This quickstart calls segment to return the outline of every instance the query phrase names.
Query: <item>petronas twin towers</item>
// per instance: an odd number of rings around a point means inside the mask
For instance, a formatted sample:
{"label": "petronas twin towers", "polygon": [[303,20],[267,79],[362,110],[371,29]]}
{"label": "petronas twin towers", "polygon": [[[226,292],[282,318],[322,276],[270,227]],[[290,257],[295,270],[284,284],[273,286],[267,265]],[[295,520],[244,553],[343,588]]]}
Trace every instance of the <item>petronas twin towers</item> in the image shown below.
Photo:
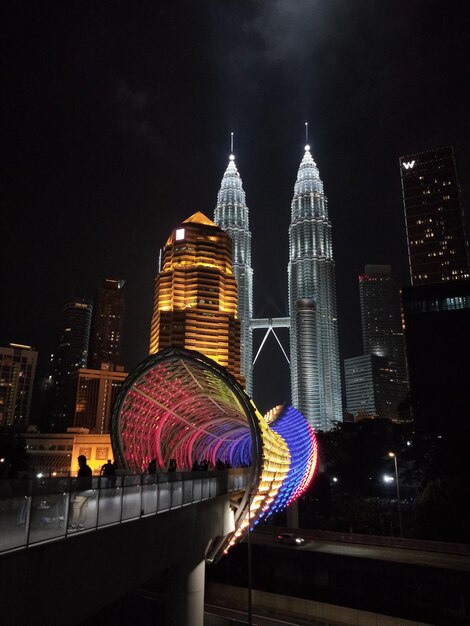
{"label": "petronas twin towers", "polygon": [[252,334],[254,328],[290,327],[290,357],[292,404],[305,415],[315,430],[328,430],[338,421],[342,421],[341,386],[338,346],[335,279],[331,237],[331,224],[328,219],[327,202],[318,170],[307,144],[298,172],[291,208],[291,222],[289,230],[289,261],[288,268],[289,318],[262,320],[253,318],[253,271],[251,265],[251,233],[249,229],[249,215],[241,179],[232,153],[222,180],[214,215],[214,222],[231,236],[233,243],[233,268],[238,287],[238,315],[241,327],[241,373],[245,378],[248,395],[253,393],[253,349]]}

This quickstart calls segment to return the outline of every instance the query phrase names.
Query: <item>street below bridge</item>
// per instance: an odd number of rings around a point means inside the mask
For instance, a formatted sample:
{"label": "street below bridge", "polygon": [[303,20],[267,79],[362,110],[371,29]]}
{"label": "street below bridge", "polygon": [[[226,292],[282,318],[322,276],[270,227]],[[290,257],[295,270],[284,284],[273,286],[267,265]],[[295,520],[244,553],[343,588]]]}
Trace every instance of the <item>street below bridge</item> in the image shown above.
{"label": "street below bridge", "polygon": [[[321,624],[321,616],[328,613],[331,623],[346,624],[362,624],[358,615],[371,614],[384,617],[373,623],[390,623],[384,619],[407,620],[414,624],[431,624],[439,626],[467,626],[470,622],[470,551],[468,546],[387,538],[347,535],[299,530],[272,528],[265,526],[254,531],[250,537],[252,571],[251,576],[254,608],[283,607],[281,613],[287,617],[289,613],[298,620],[306,612],[312,619],[315,615]],[[226,593],[225,604],[228,608],[246,609],[248,593],[248,545],[245,541],[217,564],[206,569],[206,593],[213,586],[209,601]],[[305,543],[298,546],[286,545],[278,541],[277,536],[280,530],[294,533],[305,538]]]}

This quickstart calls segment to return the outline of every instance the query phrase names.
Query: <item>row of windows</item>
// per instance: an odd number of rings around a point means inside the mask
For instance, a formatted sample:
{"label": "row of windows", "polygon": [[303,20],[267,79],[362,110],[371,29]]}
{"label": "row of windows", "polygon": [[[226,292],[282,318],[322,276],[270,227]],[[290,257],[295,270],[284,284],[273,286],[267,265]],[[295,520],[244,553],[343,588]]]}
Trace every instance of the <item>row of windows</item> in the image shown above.
{"label": "row of windows", "polygon": [[470,309],[470,295],[467,296],[444,298],[411,302],[407,303],[406,308],[408,312],[413,313],[434,312],[458,310]]}
{"label": "row of windows", "polygon": [[74,448],[72,444],[48,444],[42,443],[44,444],[31,444],[27,445],[27,449],[31,451],[43,451],[47,450],[60,451],[70,451]]}

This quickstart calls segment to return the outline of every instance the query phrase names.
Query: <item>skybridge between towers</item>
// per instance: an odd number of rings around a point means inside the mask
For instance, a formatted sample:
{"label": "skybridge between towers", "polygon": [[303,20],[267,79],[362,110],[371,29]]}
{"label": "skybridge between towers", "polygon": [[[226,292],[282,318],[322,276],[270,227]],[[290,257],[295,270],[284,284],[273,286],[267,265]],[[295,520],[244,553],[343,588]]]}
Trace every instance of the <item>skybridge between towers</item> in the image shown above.
{"label": "skybridge between towers", "polygon": [[[273,334],[289,366],[290,366],[290,360],[279,338],[274,329],[277,328],[285,328],[290,329],[290,317],[280,317],[276,318],[262,318],[252,319],[250,323],[250,330],[267,330],[255,356],[251,368],[253,369],[256,362],[261,352],[270,333]],[[252,371],[250,375],[252,378]]]}

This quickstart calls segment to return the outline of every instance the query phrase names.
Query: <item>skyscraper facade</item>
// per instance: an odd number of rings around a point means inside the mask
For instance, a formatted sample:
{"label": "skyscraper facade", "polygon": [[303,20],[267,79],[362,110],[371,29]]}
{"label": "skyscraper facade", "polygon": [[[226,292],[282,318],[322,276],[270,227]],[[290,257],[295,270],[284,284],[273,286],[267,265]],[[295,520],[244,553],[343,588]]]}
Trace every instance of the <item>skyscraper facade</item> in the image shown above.
{"label": "skyscraper facade", "polygon": [[223,176],[220,189],[217,198],[217,204],[214,214],[214,223],[229,234],[232,240],[232,255],[233,271],[237,283],[238,293],[238,317],[240,321],[241,345],[241,375],[245,378],[247,394],[251,396],[253,392],[252,364],[253,358],[251,321],[253,314],[253,271],[251,265],[251,233],[249,229],[249,212],[247,206],[241,178],[235,163],[235,158],[232,153],[229,158],[229,163]]}
{"label": "skyscraper facade", "polygon": [[100,370],[102,362],[115,366],[121,364],[122,354],[122,342],[125,298],[123,289],[125,284],[125,280],[111,279],[104,279],[102,286],[97,291],[93,309],[88,367],[92,369]]}
{"label": "skyscraper facade", "polygon": [[30,346],[12,343],[8,346],[0,347],[0,426],[16,426],[24,429],[28,424],[29,420],[35,373],[38,353]]}
{"label": "skyscraper facade", "polygon": [[75,398],[75,408],[73,426],[89,429],[91,433],[104,434],[110,433],[110,420],[113,404],[127,375],[122,366],[103,366],[101,370],[79,369],[72,376],[73,394]]}
{"label": "skyscraper facade", "polygon": [[390,265],[366,265],[363,274],[359,276],[359,290],[362,330],[363,354],[374,354],[394,359],[398,361],[404,361],[404,342],[401,312],[401,284],[392,276],[392,269]]}
{"label": "skyscraper facade", "polygon": [[396,363],[385,357],[378,356],[374,354],[366,354],[361,356],[349,358],[344,360],[346,401],[347,411],[353,415],[356,420],[367,417],[376,417],[396,421],[398,417],[398,407],[403,398],[401,386],[397,385],[398,373]]}
{"label": "skyscraper facade", "polygon": [[156,278],[153,315],[151,324],[150,355],[170,346],[199,351],[217,362],[243,383],[240,373],[240,323],[237,316],[237,285],[232,267],[232,241],[230,236],[200,212],[196,212],[173,230],[164,247],[161,269]]}
{"label": "skyscraper facade", "polygon": [[448,146],[423,152],[403,156],[399,158],[408,247],[409,261],[412,285],[430,284],[470,278],[468,243],[465,231],[464,217],[453,147]]}
{"label": "skyscraper facade", "polygon": [[470,405],[468,388],[470,379],[470,279],[403,288],[403,297],[406,342],[409,370],[411,399],[416,430],[436,436],[468,437],[470,433]]}
{"label": "skyscraper facade", "polygon": [[342,421],[341,383],[338,342],[335,277],[331,235],[331,224],[328,218],[327,203],[318,169],[307,145],[297,176],[291,208],[291,222],[289,232],[289,260],[288,271],[292,404],[305,415],[315,430],[327,430],[333,427],[336,421]]}
{"label": "skyscraper facade", "polygon": [[60,325],[59,340],[56,352],[52,355],[52,362],[53,368],[52,377],[54,389],[53,412],[51,424],[45,427],[57,431],[65,430],[71,423],[73,419],[74,403],[71,396],[70,387],[71,373],[87,365],[92,313],[93,307],[90,301],[83,299],[74,299],[64,304]]}
{"label": "skyscraper facade", "polygon": [[379,416],[399,420],[399,404],[405,399],[409,389],[402,316],[401,285],[392,275],[392,269],[390,265],[366,265],[364,273],[359,276],[359,290],[362,328],[363,350],[364,355],[374,355],[386,358],[388,363],[389,385],[380,387],[390,396],[385,398],[383,406],[387,408],[386,415]]}

